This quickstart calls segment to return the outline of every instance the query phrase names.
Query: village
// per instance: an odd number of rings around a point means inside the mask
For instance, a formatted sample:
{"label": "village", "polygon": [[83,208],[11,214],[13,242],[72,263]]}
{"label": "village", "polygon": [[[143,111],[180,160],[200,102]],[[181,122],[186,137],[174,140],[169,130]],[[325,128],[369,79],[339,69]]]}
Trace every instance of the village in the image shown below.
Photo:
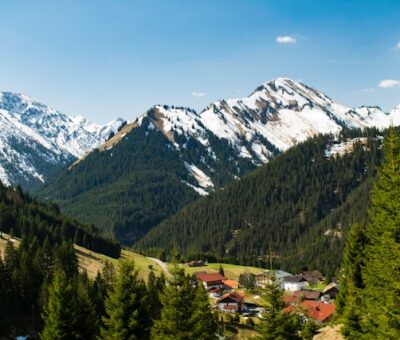
{"label": "village", "polygon": [[203,284],[208,294],[213,308],[220,313],[234,315],[249,324],[257,323],[263,318],[263,314],[268,313],[268,306],[263,298],[267,285],[271,283],[272,275],[275,275],[275,280],[284,292],[285,312],[300,312],[305,319],[311,319],[322,326],[331,320],[335,310],[334,300],[339,290],[339,285],[337,281],[327,282],[318,270],[300,272],[294,275],[282,270],[261,270],[257,273],[246,271],[240,274],[238,278],[233,278],[226,275],[222,264],[217,272],[214,268],[205,270],[208,264],[201,261],[192,261],[186,265],[192,269],[198,268],[202,270],[192,272],[197,284]]}

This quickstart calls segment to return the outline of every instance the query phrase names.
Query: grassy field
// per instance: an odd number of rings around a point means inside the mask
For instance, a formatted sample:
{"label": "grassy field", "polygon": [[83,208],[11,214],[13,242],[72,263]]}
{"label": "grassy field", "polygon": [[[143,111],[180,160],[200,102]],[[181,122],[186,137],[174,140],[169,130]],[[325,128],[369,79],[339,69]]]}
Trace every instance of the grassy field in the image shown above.
{"label": "grassy field", "polygon": [[189,267],[185,264],[183,266],[186,272],[190,274],[201,271],[214,272],[218,272],[220,265],[222,265],[226,277],[233,280],[238,280],[241,273],[248,272],[255,274],[262,272],[264,269],[260,268],[244,266],[230,264],[220,263],[211,263],[206,266],[198,267]]}

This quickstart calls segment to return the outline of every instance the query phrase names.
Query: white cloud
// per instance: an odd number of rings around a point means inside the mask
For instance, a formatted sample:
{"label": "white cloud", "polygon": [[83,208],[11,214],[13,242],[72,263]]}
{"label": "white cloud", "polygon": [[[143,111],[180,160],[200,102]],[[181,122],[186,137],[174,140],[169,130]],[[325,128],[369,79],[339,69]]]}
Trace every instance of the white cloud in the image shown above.
{"label": "white cloud", "polygon": [[202,97],[206,95],[206,93],[195,91],[193,91],[192,94],[192,96],[198,97]]}
{"label": "white cloud", "polygon": [[400,50],[400,43],[399,41],[395,47],[396,50]]}
{"label": "white cloud", "polygon": [[279,36],[276,38],[276,42],[280,44],[296,44],[297,42],[297,41],[296,37],[292,36]]}
{"label": "white cloud", "polygon": [[365,88],[367,89],[363,89],[362,92],[369,93],[370,93],[375,91],[375,88]]}
{"label": "white cloud", "polygon": [[393,88],[399,86],[400,86],[400,81],[396,80],[388,79],[386,79],[379,82],[378,87],[383,88]]}

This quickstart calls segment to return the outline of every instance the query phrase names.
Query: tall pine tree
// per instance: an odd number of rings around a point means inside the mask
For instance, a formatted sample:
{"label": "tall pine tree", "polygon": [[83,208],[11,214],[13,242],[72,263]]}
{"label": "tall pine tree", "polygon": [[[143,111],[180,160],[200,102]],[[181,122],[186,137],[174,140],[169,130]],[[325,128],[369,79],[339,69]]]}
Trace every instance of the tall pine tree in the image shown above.
{"label": "tall pine tree", "polygon": [[43,314],[44,323],[44,327],[40,335],[41,340],[53,340],[76,339],[78,338],[76,333],[77,317],[76,302],[74,294],[72,282],[67,277],[65,271],[57,270],[54,275],[53,281],[48,291],[48,302]]}
{"label": "tall pine tree", "polygon": [[400,339],[400,140],[392,126],[384,142],[384,162],[378,170],[378,178],[375,182],[371,194],[371,205],[369,211],[369,223],[366,230],[368,241],[365,251],[365,264],[362,270],[362,277],[365,287],[361,292],[362,310],[361,325],[366,338],[393,339]]}
{"label": "tall pine tree", "polygon": [[145,339],[149,338],[150,324],[150,314],[146,287],[144,281],[139,277],[139,273],[135,268],[133,261],[120,261],[117,277],[112,290],[109,294],[105,303],[106,311],[106,315],[103,319],[104,326],[100,332],[100,338],[106,340],[114,340],[124,339],[128,340]]}
{"label": "tall pine tree", "polygon": [[342,330],[344,335],[349,338],[358,338],[362,332],[360,321],[360,306],[362,302],[360,295],[361,291],[364,287],[364,283],[362,279],[361,271],[365,261],[364,257],[364,253],[367,241],[365,233],[365,227],[357,224],[352,226],[349,232],[347,239],[346,246],[343,253],[342,264],[339,275],[340,289],[339,293],[336,299],[336,312],[340,321],[344,324]]}

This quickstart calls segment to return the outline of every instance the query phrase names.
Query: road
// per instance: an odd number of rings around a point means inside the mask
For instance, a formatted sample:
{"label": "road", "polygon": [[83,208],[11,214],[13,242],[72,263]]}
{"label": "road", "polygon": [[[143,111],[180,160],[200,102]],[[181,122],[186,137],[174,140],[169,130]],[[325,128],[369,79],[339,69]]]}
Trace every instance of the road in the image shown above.
{"label": "road", "polygon": [[168,276],[171,276],[171,274],[166,263],[156,258],[148,257],[147,258],[157,263]]}

